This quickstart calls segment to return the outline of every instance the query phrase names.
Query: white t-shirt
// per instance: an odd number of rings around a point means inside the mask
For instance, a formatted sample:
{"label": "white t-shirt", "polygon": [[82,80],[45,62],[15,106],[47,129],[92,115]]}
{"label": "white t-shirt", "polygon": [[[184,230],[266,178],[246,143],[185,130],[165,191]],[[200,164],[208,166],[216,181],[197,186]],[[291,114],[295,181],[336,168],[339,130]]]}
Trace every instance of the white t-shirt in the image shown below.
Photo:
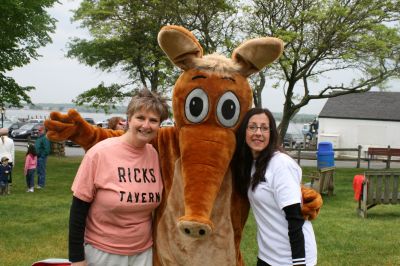
{"label": "white t-shirt", "polygon": [[[283,153],[276,152],[269,163],[265,175],[265,181],[260,182],[253,192],[250,186],[248,193],[249,199],[257,225],[257,238],[259,250],[258,255],[259,258],[271,265],[292,265],[292,256],[288,233],[288,225],[283,208],[290,205],[302,202],[301,186],[300,188],[302,172],[301,169],[291,157]],[[312,225],[310,221],[304,221],[303,230],[305,243],[306,265],[316,265],[317,261],[317,251],[316,242]],[[255,170],[254,163],[251,171],[253,175]]]}
{"label": "white t-shirt", "polygon": [[15,150],[14,141],[6,136],[1,136],[0,139],[0,158],[5,157],[7,157],[8,158],[10,163],[12,162],[15,166]]}

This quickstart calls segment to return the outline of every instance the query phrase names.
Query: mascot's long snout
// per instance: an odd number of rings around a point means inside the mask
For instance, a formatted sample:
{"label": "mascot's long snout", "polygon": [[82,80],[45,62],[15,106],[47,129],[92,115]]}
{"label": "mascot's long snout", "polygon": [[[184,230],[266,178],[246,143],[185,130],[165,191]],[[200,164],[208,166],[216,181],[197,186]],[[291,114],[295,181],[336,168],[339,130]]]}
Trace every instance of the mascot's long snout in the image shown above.
{"label": "mascot's long snout", "polygon": [[178,227],[181,232],[186,235],[197,238],[202,238],[206,237],[212,233],[214,224],[210,221],[211,213],[222,182],[227,171],[234,151],[235,143],[235,136],[232,130],[223,128],[198,125],[196,126],[182,128],[180,132],[180,142],[182,162],[182,171],[184,191],[185,215],[179,218]]}

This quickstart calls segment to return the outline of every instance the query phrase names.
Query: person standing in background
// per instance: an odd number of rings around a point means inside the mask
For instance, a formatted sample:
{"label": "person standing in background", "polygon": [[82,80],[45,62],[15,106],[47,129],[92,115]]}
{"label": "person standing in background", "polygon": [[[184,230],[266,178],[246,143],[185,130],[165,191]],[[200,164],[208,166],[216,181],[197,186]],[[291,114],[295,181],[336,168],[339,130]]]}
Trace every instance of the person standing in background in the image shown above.
{"label": "person standing in background", "polygon": [[35,146],[29,143],[28,148],[26,155],[24,169],[24,174],[26,178],[27,187],[27,191],[25,192],[34,192],[34,178],[35,170],[37,166],[37,157],[35,149]]}
{"label": "person standing in background", "polygon": [[8,129],[0,129],[0,158],[5,157],[9,158],[8,162],[9,166],[10,166],[11,170],[8,177],[8,182],[6,194],[10,194],[10,187],[12,183],[12,171],[13,167],[15,164],[15,148],[14,141],[10,138],[8,136]]}
{"label": "person standing in background", "polygon": [[112,116],[109,120],[108,118],[108,127],[109,129],[118,130],[125,130],[126,128],[126,124],[127,124],[125,119],[121,117],[117,116],[113,117]]}
{"label": "person standing in background", "polygon": [[7,190],[8,184],[9,176],[11,169],[10,165],[8,163],[9,159],[8,158],[4,156],[5,157],[1,157],[0,172],[0,195],[5,195],[7,194]]}
{"label": "person standing in background", "polygon": [[39,135],[38,139],[35,141],[35,146],[37,157],[37,175],[38,177],[37,188],[40,189],[45,187],[46,177],[46,172],[47,158],[50,153],[51,149],[51,145],[49,140],[47,139],[45,130],[44,126],[39,129]]}

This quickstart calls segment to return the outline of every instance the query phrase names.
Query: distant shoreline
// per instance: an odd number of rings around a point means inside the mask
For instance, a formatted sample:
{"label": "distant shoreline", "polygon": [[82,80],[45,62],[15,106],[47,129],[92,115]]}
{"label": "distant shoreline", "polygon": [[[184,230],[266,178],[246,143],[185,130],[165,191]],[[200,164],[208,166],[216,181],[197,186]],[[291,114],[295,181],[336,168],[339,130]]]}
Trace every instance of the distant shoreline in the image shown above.
{"label": "distant shoreline", "polygon": [[[19,119],[29,120],[30,119],[47,119],[49,116],[51,112],[56,111],[54,110],[47,110],[25,109],[6,109],[5,116],[5,118],[11,119],[12,120],[16,118]],[[83,112],[79,111],[82,117],[92,118],[94,119],[96,123],[107,119],[112,117],[117,116],[125,117],[127,115],[123,113],[114,113],[106,114],[103,112]],[[66,114],[67,113],[69,109],[65,110],[59,112]]]}
{"label": "distant shoreline", "polygon": [[[27,109],[29,110],[23,109],[10,109],[6,111],[6,118],[15,118],[27,120],[32,119],[47,119],[53,110],[35,110]],[[93,118],[96,123],[103,121],[114,116],[126,117],[126,114],[120,113],[107,114],[99,112],[98,113],[92,112],[80,112],[80,115],[85,118]],[[289,125],[288,133],[292,133],[297,135],[301,135],[302,126],[305,123],[301,122],[291,122]],[[61,111],[61,113],[66,114],[68,110],[64,110],[66,111]],[[280,119],[277,119],[278,124],[279,123]]]}
{"label": "distant shoreline", "polygon": [[[33,106],[25,106],[24,108],[18,109],[14,108],[6,109],[6,114],[15,112],[36,113],[47,114],[46,116],[47,118],[50,112],[57,111],[63,113],[67,113],[69,109],[75,109],[85,117],[92,117],[97,121],[95,117],[104,117],[109,118],[115,116],[121,116],[125,117],[126,106],[117,106],[116,109],[110,109],[109,113],[106,114],[103,110],[96,111],[93,107],[85,106],[77,106],[73,104],[69,103],[62,104],[48,103],[38,103]],[[311,122],[319,115],[315,114],[297,114],[291,122],[294,123],[300,123],[302,124]],[[273,112],[275,119],[281,121],[282,119],[282,112]]]}

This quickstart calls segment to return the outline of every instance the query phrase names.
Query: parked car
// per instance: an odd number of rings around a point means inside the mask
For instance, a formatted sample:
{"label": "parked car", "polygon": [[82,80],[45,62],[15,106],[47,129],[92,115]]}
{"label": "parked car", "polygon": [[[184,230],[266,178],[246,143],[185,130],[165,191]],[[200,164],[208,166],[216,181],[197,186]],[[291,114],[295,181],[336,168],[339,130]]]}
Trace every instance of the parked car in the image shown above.
{"label": "parked car", "polygon": [[286,133],[285,137],[284,138],[283,144],[284,147],[297,148],[298,145],[301,145],[301,136],[297,136],[294,134],[290,133]]}
{"label": "parked car", "polygon": [[[75,146],[79,146],[79,145],[70,140],[66,140],[65,144],[70,147]],[[93,125],[96,126],[96,124],[93,118],[84,118],[88,123]]]}
{"label": "parked car", "polygon": [[95,124],[99,127],[105,128],[108,128],[108,121],[106,120],[104,121],[100,121]]}
{"label": "parked car", "polygon": [[28,123],[18,128],[20,129],[16,129],[11,132],[11,138],[14,140],[30,140],[31,138],[31,133],[35,126],[39,125],[43,125],[44,124],[36,123]]}
{"label": "parked car", "polygon": [[163,127],[172,127],[174,126],[174,122],[170,119],[166,119],[168,120],[165,120],[162,122],[160,126]]}
{"label": "parked car", "polygon": [[30,119],[26,122],[29,123],[44,123],[45,119]]}
{"label": "parked car", "polygon": [[96,124],[93,118],[84,118],[87,122],[93,125],[95,125]]}
{"label": "parked car", "polygon": [[11,134],[14,130],[18,129],[27,123],[19,121],[17,122],[15,122],[11,124],[8,128],[9,132],[8,130],[8,135],[11,139]]}

